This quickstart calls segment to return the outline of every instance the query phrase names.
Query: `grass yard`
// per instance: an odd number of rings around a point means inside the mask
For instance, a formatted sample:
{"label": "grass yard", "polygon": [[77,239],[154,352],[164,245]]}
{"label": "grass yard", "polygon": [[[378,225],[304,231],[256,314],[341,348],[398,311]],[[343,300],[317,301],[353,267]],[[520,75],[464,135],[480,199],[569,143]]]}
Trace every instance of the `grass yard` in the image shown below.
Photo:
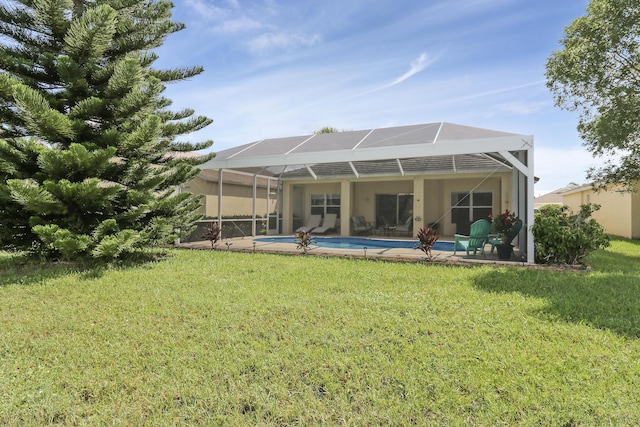
{"label": "grass yard", "polygon": [[57,424],[86,425],[497,425],[548,426],[640,425],[640,243],[615,239],[611,249],[594,254],[590,271],[557,271],[524,268],[468,267],[219,251],[170,251],[164,260],[130,267],[73,269],[69,266],[37,267],[9,254],[0,254],[0,424],[12,426]]}

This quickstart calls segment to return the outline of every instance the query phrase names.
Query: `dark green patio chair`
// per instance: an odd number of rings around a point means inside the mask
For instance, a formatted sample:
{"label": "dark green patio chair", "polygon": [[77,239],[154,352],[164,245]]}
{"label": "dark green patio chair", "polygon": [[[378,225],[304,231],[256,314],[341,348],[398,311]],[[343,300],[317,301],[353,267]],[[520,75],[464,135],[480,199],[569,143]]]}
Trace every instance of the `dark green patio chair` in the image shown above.
{"label": "dark green patio chair", "polygon": [[491,224],[488,220],[480,219],[471,224],[469,236],[458,234],[454,234],[454,250],[453,254],[455,255],[458,248],[462,248],[465,249],[468,257],[472,251],[474,256],[476,255],[478,250],[484,255],[484,247],[487,243],[491,229]]}

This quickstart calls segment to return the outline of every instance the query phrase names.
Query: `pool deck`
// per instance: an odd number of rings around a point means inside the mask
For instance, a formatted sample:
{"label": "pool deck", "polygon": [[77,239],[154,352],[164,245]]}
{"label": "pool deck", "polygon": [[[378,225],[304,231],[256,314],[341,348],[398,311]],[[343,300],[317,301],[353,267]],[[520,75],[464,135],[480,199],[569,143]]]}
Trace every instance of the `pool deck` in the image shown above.
{"label": "pool deck", "polygon": [[[359,249],[328,248],[311,245],[308,250],[308,255],[333,256],[338,256],[354,258],[367,258],[394,261],[414,262],[426,260],[424,253],[417,249],[397,248]],[[301,250],[296,249],[296,243],[262,242],[258,239],[265,236],[257,236],[255,240],[250,236],[225,239],[217,243],[216,250],[220,251],[255,252],[265,252],[285,254],[302,254]],[[457,251],[456,255],[449,251],[432,251],[433,261],[438,262],[488,264],[519,265],[524,265],[518,247],[514,248],[514,254],[511,261],[498,260],[497,252],[491,255],[490,245],[485,245],[485,255],[479,253],[475,256],[467,256],[465,251]],[[197,241],[188,243],[179,243],[176,247],[191,249],[211,250],[211,243],[207,241]],[[453,242],[453,237],[441,237],[438,241]],[[417,244],[417,239],[405,239],[393,238],[392,240],[414,240]]]}

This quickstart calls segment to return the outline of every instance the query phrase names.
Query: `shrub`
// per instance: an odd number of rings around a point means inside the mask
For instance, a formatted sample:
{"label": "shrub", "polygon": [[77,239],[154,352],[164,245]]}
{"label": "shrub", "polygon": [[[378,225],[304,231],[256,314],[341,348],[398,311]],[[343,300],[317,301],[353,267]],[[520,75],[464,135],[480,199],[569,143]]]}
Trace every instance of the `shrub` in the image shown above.
{"label": "shrub", "polygon": [[609,236],[605,234],[604,228],[590,215],[601,207],[599,205],[587,204],[582,206],[577,214],[570,213],[567,206],[550,205],[542,207],[535,215],[535,220],[532,230],[535,243],[535,258],[537,263],[553,263],[574,265],[583,263],[586,256],[595,250],[609,247]]}
{"label": "shrub", "polygon": [[202,237],[211,242],[212,248],[214,250],[216,249],[217,243],[221,238],[221,230],[219,226],[217,221],[212,221],[207,225],[206,232]]}
{"label": "shrub", "polygon": [[435,244],[439,237],[436,231],[432,225],[427,227],[422,227],[419,231],[416,237],[418,238],[419,242],[417,247],[425,253],[427,260],[432,260],[433,258],[431,251],[434,244]]}
{"label": "shrub", "polygon": [[315,241],[312,237],[311,233],[306,231],[297,231],[295,234],[295,238],[297,245],[297,249],[302,250],[304,254],[306,254],[311,244],[315,243]]}

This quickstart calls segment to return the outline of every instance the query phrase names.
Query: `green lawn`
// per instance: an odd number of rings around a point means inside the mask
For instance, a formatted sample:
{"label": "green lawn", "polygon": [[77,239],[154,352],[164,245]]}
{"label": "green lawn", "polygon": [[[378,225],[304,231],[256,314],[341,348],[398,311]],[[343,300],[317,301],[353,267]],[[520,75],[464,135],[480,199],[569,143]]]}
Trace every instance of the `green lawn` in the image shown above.
{"label": "green lawn", "polygon": [[539,425],[543,426],[640,425],[640,243],[615,239],[611,248],[593,255],[589,271],[555,271],[529,268],[469,267],[220,251],[170,251],[164,260],[129,267],[76,269],[66,266],[36,267],[17,257],[0,254],[0,424],[12,426],[56,424],[87,425],[455,425]]}

